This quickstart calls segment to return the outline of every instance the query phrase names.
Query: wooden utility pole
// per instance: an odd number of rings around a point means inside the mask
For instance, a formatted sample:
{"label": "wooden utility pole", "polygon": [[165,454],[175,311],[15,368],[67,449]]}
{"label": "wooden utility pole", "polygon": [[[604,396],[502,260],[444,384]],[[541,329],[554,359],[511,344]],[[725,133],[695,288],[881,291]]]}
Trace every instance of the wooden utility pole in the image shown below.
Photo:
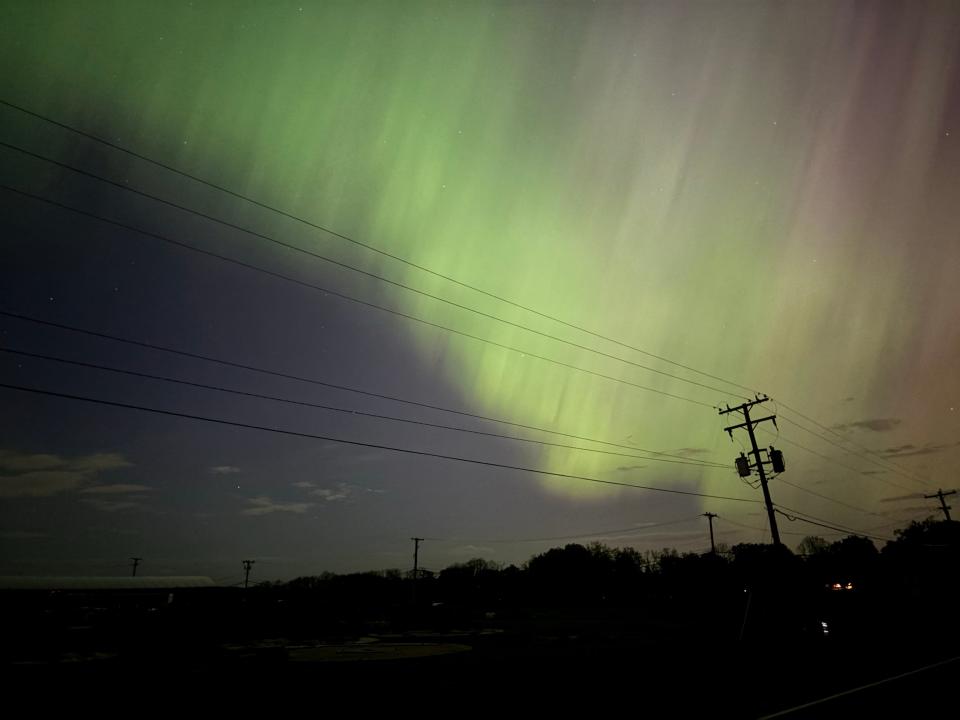
{"label": "wooden utility pole", "polygon": [[711,554],[716,554],[714,539],[713,520],[717,515],[711,512],[706,512],[702,515],[708,518],[710,530],[711,548]]}
{"label": "wooden utility pole", "polygon": [[738,471],[742,477],[749,475],[751,469],[757,469],[767,510],[772,539],[775,545],[781,545],[774,509],[769,490],[764,465],[771,464],[775,472],[782,472],[784,469],[782,453],[771,447],[768,453],[769,459],[764,460],[755,438],[754,427],[762,422],[772,421],[776,427],[776,416],[772,415],[751,421],[749,412],[751,407],[769,400],[767,396],[757,395],[755,400],[749,401],[733,408],[728,406],[724,409],[719,410],[719,414],[723,415],[735,412],[742,412],[745,422],[724,428],[732,438],[732,431],[741,428],[746,428],[750,437],[752,449],[750,453],[755,459],[755,463],[751,465],[747,459],[741,455],[736,464]]}
{"label": "wooden utility pole", "polygon": [[418,559],[419,545],[425,538],[414,537],[410,539],[413,540],[415,544],[413,576],[413,604],[416,605],[417,597],[416,591],[418,575]]}
{"label": "wooden utility pole", "polygon": [[131,557],[132,565],[132,573],[131,577],[136,577],[138,565],[143,559],[139,557]]}
{"label": "wooden utility pole", "polygon": [[923,497],[926,499],[938,498],[940,500],[942,512],[943,512],[947,521],[952,521],[949,512],[951,506],[946,505],[944,497],[951,495],[956,494],[957,490],[952,490],[946,493],[940,488],[936,494],[926,495]]}
{"label": "wooden utility pole", "polygon": [[244,588],[247,589],[249,584],[249,577],[251,569],[253,564],[255,564],[255,560],[244,559],[242,562],[245,572]]}

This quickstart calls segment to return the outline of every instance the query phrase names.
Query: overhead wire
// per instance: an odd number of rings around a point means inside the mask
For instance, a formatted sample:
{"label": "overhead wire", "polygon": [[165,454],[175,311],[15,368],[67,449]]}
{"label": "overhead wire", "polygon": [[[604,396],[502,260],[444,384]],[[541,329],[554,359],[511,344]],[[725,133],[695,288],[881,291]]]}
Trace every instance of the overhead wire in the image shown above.
{"label": "overhead wire", "polygon": [[845,452],[859,457],[873,464],[886,470],[894,472],[910,480],[923,485],[927,483],[912,475],[903,471],[896,466],[892,468],[879,462],[865,453],[855,451],[844,447],[838,443],[815,432],[788,417],[781,416],[781,420],[785,421],[790,424]]}
{"label": "overhead wire", "polygon": [[791,514],[777,508],[775,508],[775,512],[785,517],[791,522],[800,521],[824,528],[841,532],[848,532],[851,534],[877,540],[881,540],[890,542],[894,539],[888,537],[875,535],[860,531],[852,531],[832,525],[817,521],[798,515]]}
{"label": "overhead wire", "polygon": [[642,534],[646,531],[663,527],[691,522],[702,516],[698,515],[678,519],[611,530],[602,530],[594,532],[560,536],[529,538],[512,538],[508,539],[498,538],[431,538],[435,541],[450,542],[480,542],[490,544],[548,542],[570,540],[585,539],[608,536],[619,535],[625,537],[632,537]]}
{"label": "overhead wire", "polygon": [[[698,374],[753,393],[751,388],[714,374],[708,373],[590,330],[487,291],[345,235],[323,226],[182,170],[73,126],[6,100],[0,99],[1,104],[141,160],[288,218],[448,281],[579,331]],[[576,343],[477,310],[419,290],[289,244],[281,243],[296,251],[307,252],[325,260],[414,292],[419,292],[435,299],[567,344],[682,381],[722,392],[726,391],[652,368]],[[135,193],[273,242],[279,241],[243,227],[103,177],[9,143],[1,144],[41,160]],[[921,482],[891,461],[864,447],[781,401],[785,408],[828,432],[886,462],[905,477]],[[828,442],[832,442],[788,418],[784,419]],[[845,452],[853,452],[846,448],[836,445]]]}
{"label": "overhead wire", "polygon": [[[779,441],[795,446],[830,463],[835,466],[841,467],[858,476],[858,478],[863,476],[863,471],[855,467],[846,464],[836,459],[814,450],[800,443],[781,435]],[[914,493],[915,489],[902,485],[891,480],[878,475],[875,479],[892,487]],[[764,429],[760,428],[762,432],[770,433]]]}
{"label": "overhead wire", "polygon": [[619,457],[668,463],[727,469],[725,465],[691,459],[675,459],[623,453],[551,442],[416,420],[311,402],[303,401],[202,383],[83,361],[75,360],[39,353],[30,352],[7,347],[0,347],[0,352],[114,373],[236,395],[341,413],[350,415],[403,423],[533,444],[595,453]]}
{"label": "overhead wire", "polygon": [[878,517],[885,517],[877,513],[866,509],[859,506],[848,503],[832,497],[809,489],[796,484],[784,479],[780,478],[779,482],[788,486],[806,493],[834,503],[860,512]]}
{"label": "overhead wire", "polygon": [[755,499],[716,495],[692,491],[650,486],[552,471],[414,449],[329,436],[216,418],[195,414],[109,400],[0,382],[0,388],[83,402],[180,418],[271,433],[389,451],[423,457],[428,457],[483,466],[529,473],[564,479],[579,480],[604,485],[690,496],[710,498],[736,502],[759,503]]}
{"label": "overhead wire", "polygon": [[[189,244],[173,238],[99,215],[0,183],[0,188],[32,198],[69,211],[185,249],[304,287],[332,296],[447,332],[562,367],[655,394],[680,400],[703,407],[714,408],[711,404],[696,399],[644,385],[552,358],[486,338],[439,323],[431,321],[376,303],[368,301],[247,262]],[[670,377],[688,382],[677,376]]]}
{"label": "overhead wire", "polygon": [[841,434],[834,429],[823,424],[811,417],[792,407],[786,403],[781,401],[780,403],[787,410],[827,432],[877,458],[889,465],[900,470],[909,475],[917,477],[914,473],[880,454]]}
{"label": "overhead wire", "polygon": [[[703,371],[561,319],[419,264],[306,219],[201,177],[69,124],[5,99],[0,99],[0,104],[155,166],[295,221],[429,274],[546,319],[625,348],[749,392],[756,390],[721,376]],[[900,471],[905,477],[917,478],[906,474],[905,469],[837,432],[787,404],[780,401],[785,408],[824,430],[882,460]],[[132,192],[142,192],[11,144],[7,146],[38,158],[90,176]],[[153,198],[161,202],[171,203],[161,198]],[[197,212],[188,208],[177,206],[190,212]],[[469,311],[476,312],[474,308],[463,307]],[[592,352],[596,349],[579,346]],[[695,382],[688,379],[678,378],[686,382]],[[236,227],[245,231],[249,229]],[[655,372],[663,372],[648,368]]]}
{"label": "overhead wire", "polygon": [[[370,278],[480,316],[551,340],[641,369],[703,388],[730,395],[730,391],[664,371],[551,334],[442,297],[407,284],[330,257],[195,209],[172,201],[134,187],[128,184],[115,181],[100,175],[31,151],[11,143],[0,141],[0,147],[4,147],[120,189],[250,235],[293,251],[298,252]],[[108,223],[106,218],[90,214],[88,215]],[[68,206],[57,204],[61,207],[78,211]],[[140,230],[123,224],[128,229]],[[41,197],[29,194],[38,199],[47,200]]]}
{"label": "overhead wire", "polygon": [[684,456],[645,449],[634,445],[626,445],[523,423],[445,407],[435,404],[418,401],[294,374],[269,369],[214,356],[191,352],[162,345],[48,320],[6,310],[0,309],[0,316],[28,322],[129,345],[252,372],[351,393],[426,409],[529,430],[546,433],[568,438],[660,456],[687,460]]}
{"label": "overhead wire", "polygon": [[[762,533],[765,538],[769,534],[769,527],[760,527],[752,526],[736,522],[721,516],[726,522],[744,529],[747,529]],[[779,530],[781,535],[786,535],[803,536],[807,535],[806,533],[781,530]],[[839,534],[843,534],[842,531],[838,531]]]}
{"label": "overhead wire", "polygon": [[890,540],[890,538],[873,536],[863,532],[855,528],[842,524],[788,507],[780,503],[774,503],[774,511],[783,514],[788,514],[796,518],[813,520],[826,525],[833,529],[855,535],[861,535],[883,540]]}
{"label": "overhead wire", "polygon": [[[301,218],[273,207],[200,178],[183,172],[176,168],[166,165],[155,160],[83,131],[4,100],[0,100],[1,103],[90,139],[103,143],[120,151],[183,176],[285,216],[341,238],[350,242],[387,256],[454,283],[489,296],[559,323],[643,354],[696,373],[740,388],[744,390],[752,391],[752,389],[716,375],[704,372],[605,336],[599,334],[514,302],[416,264],[367,244],[337,233],[325,227],[311,223]],[[671,378],[720,392],[727,392],[718,388],[652,368],[576,343],[498,317],[445,299],[389,279],[337,261],[321,255],[275,239],[257,232],[196,210],[150,194],[124,184],[118,183],[107,178],[30,151],[18,146],[7,143],[0,143],[7,147],[24,153],[40,160],[45,161],[137,194],[168,205],[186,212],[192,213],[223,225],[248,233],[272,242],[278,242],[293,250],[309,253],[323,260],[337,264],[348,269],[368,275],[382,281],[387,282],[410,291],[420,293],[439,301],[451,304],[462,309],[482,315],[491,319],[535,333],[556,341],[560,342],[653,372],[665,375]],[[157,237],[157,235],[136,227],[130,226],[99,216],[38,196],[8,187],[7,189],[29,196],[44,202],[49,202],[62,208],[83,214],[101,221],[119,225],[135,232]],[[872,455],[877,455],[871,451],[844,437],[813,419],[790,407],[786,403],[782,403],[787,409],[832,434],[861,448]],[[862,453],[856,453],[825,438],[787,417],[782,417],[787,421],[825,441],[830,443],[844,451],[863,457]],[[631,383],[626,383],[647,391],[654,392],[703,405],[707,404],[684,397]],[[297,279],[284,276],[240,262],[245,266],[272,274],[283,279],[305,284]],[[325,288],[310,286],[327,293],[350,300],[360,302],[367,305],[371,304],[333,292]],[[619,382],[625,381],[574,366],[559,363],[575,369],[593,374]],[[539,356],[511,347],[504,348],[550,362],[557,362],[550,358]],[[810,491],[805,488],[788,483],[794,487],[803,491],[812,493],[830,501],[845,504],[841,501]],[[178,243],[181,247],[212,254],[194,246]],[[399,313],[403,316],[418,322],[425,322],[436,327],[433,323]],[[381,306],[371,305],[378,309],[399,314],[395,311]],[[232,258],[214,255],[220,259],[232,262],[239,262]],[[797,443],[792,443],[816,455],[820,454]],[[449,332],[464,334],[452,328],[440,327]],[[903,472],[898,473],[913,480],[919,482],[916,478]],[[484,342],[488,340],[474,336],[466,335]],[[820,455],[825,459],[835,462],[832,458]],[[870,512],[859,508],[853,508],[865,512]],[[869,458],[865,458],[876,464],[880,465]],[[169,241],[169,238],[157,238]],[[895,467],[900,467],[893,463],[889,463]],[[894,485],[903,489],[903,486]],[[884,461],[890,462],[880,456]],[[496,343],[491,343],[496,345],[503,346]],[[848,469],[857,472],[853,468]],[[783,440],[790,442],[787,438]]]}
{"label": "overhead wire", "polygon": [[[833,465],[845,468],[846,470],[859,476],[863,476],[863,471],[823,454],[813,450],[806,446],[781,435],[778,424],[774,423],[777,431],[775,434],[762,427],[758,428],[759,431],[774,437],[774,442],[781,441],[797,447],[824,460],[829,462]],[[861,508],[851,506],[848,504],[826,495],[816,493],[800,486],[784,481],[785,483],[802,491],[817,494],[821,497],[836,503],[850,507],[869,514],[876,514]],[[912,489],[883,477],[879,477],[876,479],[893,487],[911,492]],[[796,423],[779,415],[779,411],[778,402],[768,397],[775,404],[775,414],[782,419],[795,425]],[[759,485],[759,481],[753,483],[747,478],[742,478],[745,483],[756,489]],[[743,450],[747,449],[740,443]],[[810,432],[807,428],[801,428]],[[785,404],[779,403],[780,406]]]}
{"label": "overhead wire", "polygon": [[559,318],[422,265],[309,220],[188,172],[81,129],[0,97],[1,104],[65,130],[133,157],[271,212],[287,218],[426,273],[524,311],[605,341],[689,371],[753,393],[753,389],[717,375],[702,371]]}

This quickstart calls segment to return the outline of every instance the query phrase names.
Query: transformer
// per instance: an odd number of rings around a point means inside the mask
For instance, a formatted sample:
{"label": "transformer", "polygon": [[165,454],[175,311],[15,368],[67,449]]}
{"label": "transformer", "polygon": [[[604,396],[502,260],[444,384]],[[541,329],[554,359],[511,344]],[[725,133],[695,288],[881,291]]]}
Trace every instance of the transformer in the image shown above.
{"label": "transformer", "polygon": [[739,457],[735,459],[735,463],[739,476],[744,477],[751,475],[751,471],[748,459],[742,452]]}
{"label": "transformer", "polygon": [[772,466],[773,471],[777,473],[785,472],[785,464],[782,452],[770,446],[769,452],[769,456]]}

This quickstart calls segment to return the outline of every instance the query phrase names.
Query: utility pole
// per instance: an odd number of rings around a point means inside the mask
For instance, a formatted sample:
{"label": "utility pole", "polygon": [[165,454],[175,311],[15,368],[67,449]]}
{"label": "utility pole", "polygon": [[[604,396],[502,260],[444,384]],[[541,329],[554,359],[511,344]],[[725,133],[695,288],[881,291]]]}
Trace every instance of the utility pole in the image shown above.
{"label": "utility pole", "polygon": [[242,562],[245,572],[244,588],[247,589],[248,588],[250,572],[253,564],[255,564],[255,560],[244,559]]}
{"label": "utility pole", "polygon": [[419,545],[425,538],[414,537],[410,539],[413,540],[415,544],[413,576],[413,604],[416,605],[416,592],[418,573],[418,559]]}
{"label": "utility pole", "polygon": [[785,468],[782,453],[771,446],[768,452],[768,459],[764,460],[755,438],[754,427],[765,421],[772,421],[776,427],[776,416],[772,415],[751,421],[749,412],[751,407],[770,400],[767,396],[756,395],[754,400],[746,402],[732,409],[728,404],[725,409],[719,410],[719,414],[723,415],[738,411],[743,413],[745,422],[724,428],[732,438],[732,431],[741,428],[746,428],[750,437],[752,449],[750,453],[756,460],[755,464],[750,464],[748,459],[741,453],[741,457],[736,459],[736,467],[741,477],[747,477],[752,469],[757,469],[768,514],[772,538],[775,545],[781,545],[774,509],[769,490],[764,465],[769,463],[775,472],[783,472]]}
{"label": "utility pole", "polygon": [[136,577],[138,565],[143,559],[139,557],[131,557],[132,565],[132,573],[131,577]]}
{"label": "utility pole", "polygon": [[956,489],[945,493],[939,488],[938,493],[930,495],[925,495],[924,498],[927,499],[937,498],[940,500],[942,512],[943,512],[947,521],[952,521],[949,512],[951,506],[946,505],[944,498],[950,495],[956,494]]}
{"label": "utility pole", "polygon": [[715,555],[716,553],[714,539],[713,524],[713,520],[717,515],[711,512],[706,512],[702,515],[708,518],[710,530],[711,548],[711,554]]}

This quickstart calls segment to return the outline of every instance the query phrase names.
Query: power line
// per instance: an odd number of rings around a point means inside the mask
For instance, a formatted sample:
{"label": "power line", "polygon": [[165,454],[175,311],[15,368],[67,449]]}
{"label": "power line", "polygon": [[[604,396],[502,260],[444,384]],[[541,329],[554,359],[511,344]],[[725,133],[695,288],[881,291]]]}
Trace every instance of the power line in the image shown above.
{"label": "power line", "polygon": [[882,464],[866,454],[851,450],[813,431],[788,417],[782,417],[783,420],[823,441],[828,443],[838,448],[844,452],[858,456],[885,470],[892,471],[908,479],[918,483],[923,484],[923,482],[916,477],[901,470],[895,466],[892,468]]}
{"label": "power line", "polygon": [[[185,249],[304,287],[367,307],[375,309],[453,334],[549,363],[645,391],[680,400],[705,407],[714,408],[709,403],[636,383],[545,356],[417,317],[400,311],[302,280],[224,255],[200,248],[166,236],[115,220],[2,184],[0,188],[109,224]],[[700,384],[660,371],[654,371],[685,382]]]}
{"label": "power line", "polygon": [[[844,468],[860,478],[863,476],[863,471],[859,469],[841,462],[835,458],[823,454],[784,436],[780,435],[779,440],[799,448],[828,462],[832,465]],[[887,484],[892,487],[910,492],[915,492],[915,489],[899,484],[881,476],[877,476],[876,480]],[[762,430],[771,435],[768,431]]]}
{"label": "power line", "polygon": [[607,455],[669,463],[728,469],[724,465],[689,459],[674,459],[644,456],[569,445],[483,431],[380,414],[316,403],[285,398],[185,380],[82,361],[68,359],[50,355],[0,347],[1,352],[126,375],[259,399],[325,410],[351,415],[410,424],[540,445],[597,453]]}
{"label": "power line", "polygon": [[[717,517],[725,522],[736,526],[742,528],[764,533],[768,532],[768,528],[759,527],[753,526],[748,525],[737,522],[730,519],[725,516],[718,515]],[[723,532],[722,528],[719,532]]]}
{"label": "power line", "polygon": [[[597,453],[614,456],[670,463],[722,468],[726,469],[725,465],[685,459],[670,459],[627,454],[543,441],[416,420],[297,400],[212,385],[82,361],[68,359],[55,356],[9,348],[0,348],[2,352],[110,372],[243,396],[355,415],[428,427],[535,444]],[[823,499],[867,514],[882,517],[876,513],[792,483],[781,478],[780,482],[794,488]]]}
{"label": "power line", "polygon": [[894,468],[898,468],[908,474],[916,478],[918,476],[889,459],[847,437],[843,436],[834,429],[820,423],[814,419],[796,409],[781,401],[780,404],[789,411],[807,421],[827,432],[854,446],[859,448],[867,453],[876,457]]}
{"label": "power line", "polygon": [[684,459],[689,459],[682,456],[670,454],[549,429],[449,408],[433,404],[421,402],[301,376],[178,349],[69,325],[0,309],[0,316],[2,316],[143,348],[164,352],[189,358],[295,381],[427,409],[505,425],[603,445],[642,452],[660,456]]}
{"label": "power line", "polygon": [[[27,196],[36,199],[52,204],[56,206],[106,222],[113,224],[116,224],[124,228],[129,229],[144,234],[160,238],[166,241],[175,243],[180,246],[207,254],[207,251],[201,250],[192,246],[180,243],[169,238],[165,238],[131,226],[113,221],[91,213],[67,206],[57,202],[28,193],[12,188],[4,186],[7,189]],[[528,440],[509,436],[505,436],[494,433],[487,433],[479,431],[473,431],[465,429],[439,425],[428,423],[415,423],[418,424],[443,428],[443,429],[454,430],[465,432],[471,432],[475,434],[486,435],[529,442],[537,442],[539,441]],[[783,418],[796,426],[837,447],[846,452],[853,452],[833,442],[826,438],[824,438],[805,427],[787,418]],[[854,507],[833,498],[818,494],[806,489],[790,484],[794,487],[802,491],[811,493],[823,498],[858,510],[865,513],[875,514],[860,508]],[[784,440],[800,447],[827,460],[835,462],[833,459],[829,458],[807,448],[784,437]],[[226,392],[236,392],[239,394],[250,394],[218,387],[201,385],[201,387]],[[679,464],[687,464],[706,465],[709,463],[705,463],[685,459],[673,461]],[[265,396],[258,396],[254,394],[255,397],[283,402],[297,402],[295,401],[290,401],[280,398]],[[317,405],[313,405],[313,407],[318,407],[329,410],[343,412],[351,412],[340,408],[335,408],[327,406]],[[183,382],[174,379],[155,376],[149,376],[154,379],[172,382]],[[417,422],[401,419],[374,415],[372,416],[384,419],[388,419],[397,420],[403,422]],[[339,294],[325,288],[309,285],[309,287],[338,295]],[[126,372],[128,371],[118,370],[113,368],[109,368],[101,366],[97,366],[99,369],[117,372]],[[260,268],[243,263],[239,263],[250,268],[273,274],[271,271],[266,271]],[[540,443],[538,444],[551,445],[562,447],[571,448],[571,446],[553,443]],[[47,359],[62,362],[71,362],[61,358],[45,357]],[[638,458],[642,456],[626,455],[618,453],[606,453],[604,454],[618,455]],[[301,281],[285,276],[278,276],[285,279],[302,284]],[[221,256],[215,255],[213,256],[232,262],[239,262],[234,260],[231,258],[225,258]],[[576,448],[579,449],[583,449],[588,451],[604,453],[603,451],[586,449],[587,448]],[[725,467],[718,463],[710,463],[710,465],[717,467]],[[387,308],[383,308],[380,306],[373,306],[385,310],[388,312],[395,312]],[[891,483],[894,486],[903,489],[908,489],[903,486]],[[348,299],[367,304],[363,301],[348,297]],[[659,392],[651,388],[646,388],[642,386],[636,386],[644,389]],[[450,328],[446,328],[454,333],[460,332]],[[547,358],[541,358],[551,362],[557,362]],[[518,352],[523,352],[515,348],[509,348]],[[697,402],[691,400],[688,398],[680,398],[693,402]],[[613,378],[608,378],[621,382],[626,382]],[[851,470],[856,471],[848,466],[844,466]],[[405,317],[411,317],[401,313],[399,313]],[[434,324],[426,321],[422,321],[432,325]],[[593,371],[585,370],[583,371],[590,373]],[[421,321],[417,318],[410,318],[419,321]],[[302,404],[310,405],[309,403],[297,403]],[[655,452],[653,451],[644,451],[640,450],[644,452]],[[884,479],[881,478],[882,481],[889,482]],[[481,340],[486,341],[481,338],[476,338]],[[678,396],[670,395],[674,397],[680,397]],[[654,460],[657,458],[648,458]],[[852,453],[858,455],[860,453]],[[870,458],[866,458],[865,459],[870,460]],[[578,368],[574,368],[577,369],[584,369]]]}
{"label": "power line", "polygon": [[[782,504],[776,506],[781,510],[786,511],[791,514],[803,518],[807,518],[829,524],[835,529],[843,531],[855,535],[865,535],[861,531],[846,525],[838,523],[807,513],[788,507]],[[888,538],[879,538],[883,540]]]}
{"label": "power line", "polygon": [[754,499],[715,495],[690,491],[641,485],[531,468],[406,448],[321,435],[233,421],[187,413],[58,392],[4,383],[0,383],[1,388],[102,405],[148,412],[163,415],[272,433],[390,451],[424,457],[429,457],[484,466],[589,482],[606,485],[674,494],[709,498],[740,502],[754,503],[759,502]]}
{"label": "power line", "polygon": [[564,326],[658,360],[753,393],[754,389],[713,374],[708,373],[669,359],[561,319],[426,267],[303,218],[165,163],[121,145],[6,100],[0,99],[1,104],[138,159],[239,199],[343,240],[457,285]]}
{"label": "power line", "polygon": [[924,510],[915,509],[907,511],[909,516],[903,518],[890,521],[890,522],[868,528],[868,532],[888,527],[892,525],[908,526],[914,522],[920,522],[926,519],[932,520],[933,516],[931,512]]}
{"label": "power line", "polygon": [[[457,279],[371,245],[309,220],[203,178],[71,125],[4,99],[0,99],[0,104],[163,169],[340,239],[488,297],[594,337],[708,378],[722,382],[753,394],[755,389],[720,376],[703,371],[567,321]],[[727,392],[694,381],[651,368],[584,346],[463,306],[345,264],[337,263],[342,266],[451,304],[461,308],[571,345],[686,382],[722,392]],[[174,203],[8,143],[3,143],[7,147],[138,194],[255,235],[260,235],[253,231]],[[784,402],[780,401],[783,407],[809,422],[897,468],[900,466],[827,427]],[[288,244],[291,249],[301,252],[310,252]],[[318,258],[332,262],[338,262],[316,254]],[[905,477],[916,478],[900,471]],[[798,427],[810,431],[794,422]]]}
{"label": "power line", "polygon": [[833,521],[800,511],[778,503],[777,507],[782,510],[786,511],[796,516],[800,516],[809,518],[833,525],[834,529],[839,529],[846,532],[854,534],[858,534],[860,532],[848,526],[833,522]]}
{"label": "power line", "polygon": [[610,535],[621,535],[628,537],[639,535],[650,529],[685,523],[698,519],[700,515],[656,523],[645,524],[641,527],[635,526],[625,528],[572,535],[547,537],[502,539],[476,538],[428,538],[435,541],[448,542],[480,542],[492,544],[507,543],[521,543],[548,542],[568,540],[585,539]]}
{"label": "power line", "polygon": [[[751,526],[737,522],[723,516],[720,516],[725,522],[741,528],[751,530],[765,534],[769,533],[769,528]],[[795,532],[791,531],[781,530],[780,535],[806,536],[806,533]],[[850,534],[843,531],[837,531],[841,534]],[[722,529],[718,532],[724,532]]]}
{"label": "power line", "polygon": [[[5,147],[120,189],[166,205],[291,250],[411,292],[494,321],[538,335],[554,341],[638,368],[723,394],[731,394],[727,390],[676,375],[542,331],[442,297],[381,275],[332,258],[312,250],[307,249],[189,207],[174,202],[120,182],[114,181],[100,175],[28,150],[0,140],[0,146]],[[106,219],[90,214],[100,220]],[[57,204],[68,209],[76,209]]]}
{"label": "power line", "polygon": [[[885,540],[889,540],[889,538],[875,536],[847,527],[842,527],[835,524],[830,524],[824,519],[786,507],[778,503],[775,507],[775,511],[787,517],[792,521],[799,519],[807,521],[806,518],[810,518],[819,522],[808,521],[826,528],[845,534],[860,535],[877,539]],[[719,516],[726,522],[742,528],[753,530],[759,532],[766,532],[765,528],[747,525],[731,520],[724,516]],[[782,534],[798,534],[802,535],[804,533],[799,533],[783,532]],[[783,511],[789,511],[789,515]]]}
{"label": "power line", "polygon": [[892,542],[891,538],[874,535],[858,531],[851,531],[832,525],[816,521],[797,515],[792,515],[776,507],[775,512],[786,517],[789,521],[793,522],[798,520],[803,522],[839,532],[847,532],[851,534],[877,540]]}
{"label": "power line", "polygon": [[837,499],[790,482],[780,477],[779,482],[806,493],[834,503],[860,512],[878,517],[885,517],[877,513],[866,509]]}
{"label": "power line", "polygon": [[[886,471],[892,471],[916,482],[917,478],[897,471],[896,467],[891,468],[879,464],[860,453],[854,452],[807,428],[786,416],[780,415],[781,419],[811,434],[815,437],[836,447],[846,453],[855,455],[876,465]],[[845,464],[836,459],[813,450],[795,441],[782,437],[783,441],[796,446],[833,464],[844,468],[858,475],[864,475],[861,470]],[[911,491],[911,489],[883,478],[877,479],[899,489]],[[775,438],[781,438],[779,427]],[[802,417],[806,417],[794,410],[790,410]],[[784,402],[777,403],[789,409]],[[772,435],[769,431],[763,430],[765,432]],[[819,424],[811,419],[815,424]]]}

